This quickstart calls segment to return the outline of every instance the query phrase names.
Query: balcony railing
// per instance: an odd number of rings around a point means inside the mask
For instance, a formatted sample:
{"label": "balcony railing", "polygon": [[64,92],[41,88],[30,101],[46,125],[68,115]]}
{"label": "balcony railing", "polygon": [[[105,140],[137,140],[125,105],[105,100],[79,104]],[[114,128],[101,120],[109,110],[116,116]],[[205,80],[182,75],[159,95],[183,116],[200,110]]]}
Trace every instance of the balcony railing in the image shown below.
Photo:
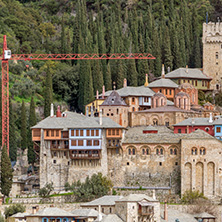
{"label": "balcony railing", "polygon": [[107,148],[119,148],[120,146],[120,141],[118,140],[107,140]]}
{"label": "balcony railing", "polygon": [[80,159],[100,159],[100,152],[96,153],[72,153],[74,152],[70,150],[70,158],[73,159],[77,159],[75,160]]}
{"label": "balcony railing", "polygon": [[58,144],[59,143],[52,143],[51,141],[50,147],[51,149],[56,150],[69,149],[69,144],[62,143],[62,142]]}

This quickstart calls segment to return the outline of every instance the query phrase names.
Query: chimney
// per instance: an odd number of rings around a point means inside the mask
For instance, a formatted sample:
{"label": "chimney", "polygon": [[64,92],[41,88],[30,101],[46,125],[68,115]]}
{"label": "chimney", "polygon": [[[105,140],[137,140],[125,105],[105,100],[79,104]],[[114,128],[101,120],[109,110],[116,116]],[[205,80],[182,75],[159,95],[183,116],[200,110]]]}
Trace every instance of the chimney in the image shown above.
{"label": "chimney", "polygon": [[93,105],[91,105],[91,115],[89,116],[93,117],[94,116],[93,109]]}
{"label": "chimney", "polygon": [[146,74],[145,81],[145,82],[144,86],[147,87],[149,83],[148,82],[148,74]]}
{"label": "chimney", "polygon": [[154,188],[152,194],[154,195],[152,196],[155,201],[156,199],[156,193]]}
{"label": "chimney", "polygon": [[170,71],[171,71],[169,66],[167,69],[168,74]]}
{"label": "chimney", "polygon": [[39,208],[39,206],[32,206],[32,214],[36,214],[38,212]]}
{"label": "chimney", "polygon": [[89,114],[89,107],[87,105],[86,110],[86,115],[88,118]]}
{"label": "chimney", "polygon": [[98,221],[102,221],[101,207],[101,205],[99,205],[98,208],[98,213],[99,211],[98,217]]}
{"label": "chimney", "polygon": [[195,123],[195,121],[193,117],[191,123],[193,126]]}
{"label": "chimney", "polygon": [[101,127],[102,125],[102,110],[100,110],[99,115],[99,121]]}
{"label": "chimney", "polygon": [[123,87],[126,88],[127,86],[127,80],[128,79],[124,78],[124,82]]}
{"label": "chimney", "polygon": [[58,106],[57,109],[56,113],[56,117],[61,117],[61,113],[60,106]]}
{"label": "chimney", "polygon": [[50,117],[54,117],[54,107],[52,102],[51,104]]}
{"label": "chimney", "polygon": [[103,85],[102,95],[102,99],[104,99],[105,95],[105,86]]}
{"label": "chimney", "polygon": [[213,120],[212,113],[210,113],[209,123],[213,123]]}
{"label": "chimney", "polygon": [[165,199],[164,206],[164,220],[168,222],[168,213],[167,206],[167,202]]}
{"label": "chimney", "polygon": [[99,93],[97,89],[96,94],[96,98],[98,101],[99,97]]}
{"label": "chimney", "polygon": [[164,64],[162,64],[162,78],[165,78],[165,73]]}
{"label": "chimney", "polygon": [[186,65],[186,72],[188,75],[188,65]]}

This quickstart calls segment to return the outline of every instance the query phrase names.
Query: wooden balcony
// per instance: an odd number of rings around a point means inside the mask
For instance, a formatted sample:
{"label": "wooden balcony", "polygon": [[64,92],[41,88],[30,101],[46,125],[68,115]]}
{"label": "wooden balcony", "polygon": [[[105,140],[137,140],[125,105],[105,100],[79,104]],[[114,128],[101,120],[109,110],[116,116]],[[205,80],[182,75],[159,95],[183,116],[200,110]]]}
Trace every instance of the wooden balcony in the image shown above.
{"label": "wooden balcony", "polygon": [[66,141],[51,141],[50,145],[50,149],[53,150],[68,150],[69,148],[69,144],[67,143],[64,142]]}
{"label": "wooden balcony", "polygon": [[76,160],[86,159],[91,160],[97,160],[101,158],[101,154],[100,151],[90,150],[83,150],[85,151],[81,150],[82,151],[78,150],[70,150],[70,158]]}
{"label": "wooden balcony", "polygon": [[[154,206],[151,205],[153,204],[148,203],[144,203],[140,204],[139,202],[139,205],[138,214],[142,216],[150,216],[154,215]],[[142,205],[144,206],[141,206]]]}
{"label": "wooden balcony", "polygon": [[120,148],[120,140],[116,139],[107,139],[107,148]]}

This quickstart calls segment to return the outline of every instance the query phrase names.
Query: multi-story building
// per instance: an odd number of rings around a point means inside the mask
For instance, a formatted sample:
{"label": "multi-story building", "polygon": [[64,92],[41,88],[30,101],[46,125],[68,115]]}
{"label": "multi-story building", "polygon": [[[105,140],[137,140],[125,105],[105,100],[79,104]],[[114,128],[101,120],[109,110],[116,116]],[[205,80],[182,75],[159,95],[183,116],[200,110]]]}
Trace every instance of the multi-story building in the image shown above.
{"label": "multi-story building", "polygon": [[213,23],[214,22],[204,23],[203,26],[203,36],[202,40],[203,44],[203,72],[208,76],[212,78],[211,87],[209,88],[216,90],[221,90],[222,82],[222,23],[218,21],[219,22]]}
{"label": "multi-story building", "polygon": [[207,76],[199,69],[190,68],[186,67],[187,68],[179,68],[168,73],[165,76],[166,79],[170,79],[176,83],[176,84],[180,85],[184,83],[188,83],[190,84],[199,90],[206,91],[210,90],[210,82],[212,79],[212,78]]}
{"label": "multi-story building", "polygon": [[98,172],[102,172],[105,176],[108,170],[107,161],[107,153],[113,150],[118,154],[122,137],[122,132],[124,128],[109,118],[99,117],[89,117],[80,114],[69,112],[65,112],[61,114],[60,110],[58,108],[56,116],[52,115],[43,120],[33,127],[32,128],[32,139],[34,142],[35,150],[39,153],[40,167],[40,187],[44,186],[47,182],[53,182],[55,187],[63,187],[68,180],[70,183],[81,178],[83,181],[86,176]]}

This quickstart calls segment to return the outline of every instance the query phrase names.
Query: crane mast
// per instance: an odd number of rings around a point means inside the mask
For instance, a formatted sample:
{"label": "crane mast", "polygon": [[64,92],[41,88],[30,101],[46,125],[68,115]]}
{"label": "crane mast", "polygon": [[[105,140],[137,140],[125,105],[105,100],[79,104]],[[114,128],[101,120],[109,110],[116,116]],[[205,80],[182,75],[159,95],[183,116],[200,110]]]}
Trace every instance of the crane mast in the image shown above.
{"label": "crane mast", "polygon": [[11,51],[7,49],[7,44],[6,35],[4,35],[3,40],[3,54],[1,59],[2,61],[2,147],[6,146],[9,155],[9,60],[22,60],[26,61],[37,60],[109,60],[118,59],[122,60],[135,59],[156,59],[149,53],[123,53],[101,54],[94,54],[96,53],[88,54],[11,54]]}

